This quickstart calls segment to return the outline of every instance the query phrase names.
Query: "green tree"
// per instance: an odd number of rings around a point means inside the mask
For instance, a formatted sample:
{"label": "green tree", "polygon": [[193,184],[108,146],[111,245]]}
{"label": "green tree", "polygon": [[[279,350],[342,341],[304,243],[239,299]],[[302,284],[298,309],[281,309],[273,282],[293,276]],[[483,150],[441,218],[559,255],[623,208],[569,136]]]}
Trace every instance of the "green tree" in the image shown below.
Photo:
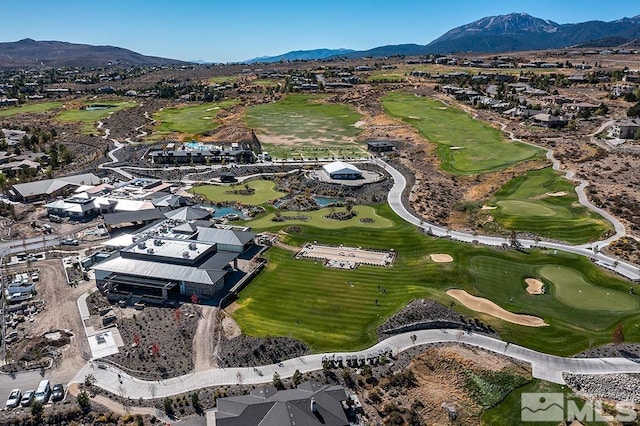
{"label": "green tree", "polygon": [[298,370],[300,369],[296,369],[292,377],[292,379],[295,386],[299,385],[302,381],[302,373]]}
{"label": "green tree", "polygon": [[85,391],[80,392],[77,397],[77,402],[82,411],[86,412],[89,411],[90,407],[90,399],[89,394]]}
{"label": "green tree", "polygon": [[275,372],[273,376],[273,378],[272,383],[275,388],[279,390],[283,390],[285,387],[282,381],[278,372]]}
{"label": "green tree", "polygon": [[38,423],[42,416],[43,412],[43,403],[39,401],[33,401],[31,405],[30,412],[31,410],[31,415]]}

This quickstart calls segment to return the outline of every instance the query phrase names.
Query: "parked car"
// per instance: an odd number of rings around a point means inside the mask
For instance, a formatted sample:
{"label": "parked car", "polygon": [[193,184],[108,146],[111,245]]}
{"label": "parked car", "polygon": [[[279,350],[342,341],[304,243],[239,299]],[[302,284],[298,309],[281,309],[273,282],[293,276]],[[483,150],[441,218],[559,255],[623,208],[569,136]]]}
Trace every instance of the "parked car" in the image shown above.
{"label": "parked car", "polygon": [[31,274],[31,278],[33,282],[35,282],[39,281],[39,274],[38,272],[34,272]]}
{"label": "parked car", "polygon": [[20,403],[22,394],[20,389],[15,389],[13,390],[12,390],[8,398],[6,403],[6,407],[7,409],[11,409],[17,407]]}
{"label": "parked car", "polygon": [[61,240],[61,245],[68,245],[77,246],[79,245],[79,241],[76,239],[66,238],[68,239],[65,239]]}
{"label": "parked car", "polygon": [[53,402],[60,401],[64,399],[65,393],[64,388],[62,384],[55,384],[52,388],[51,399]]}
{"label": "parked car", "polygon": [[20,399],[20,404],[22,407],[26,407],[30,406],[33,400],[35,394],[35,390],[27,390],[23,395],[21,401]]}

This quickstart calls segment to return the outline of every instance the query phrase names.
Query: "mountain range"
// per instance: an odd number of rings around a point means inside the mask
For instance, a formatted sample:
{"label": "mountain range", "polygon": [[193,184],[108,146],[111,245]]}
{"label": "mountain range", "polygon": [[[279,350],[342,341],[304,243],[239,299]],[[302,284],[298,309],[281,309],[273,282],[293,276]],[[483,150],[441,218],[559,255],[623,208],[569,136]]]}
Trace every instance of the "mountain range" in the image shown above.
{"label": "mountain range", "polygon": [[[275,56],[263,56],[247,60],[243,63],[269,63],[286,61],[394,56],[417,56],[429,54],[444,54],[464,52],[476,54],[579,47],[597,47],[638,46],[640,38],[640,15],[608,22],[594,21],[572,24],[561,24],[531,16],[525,13],[513,13],[506,15],[486,17],[451,30],[426,45],[414,44],[386,45],[363,51],[344,49],[321,49],[293,51]],[[58,41],[36,41],[28,38],[15,42],[0,43],[0,68],[19,68],[45,66],[49,67],[70,66],[104,66],[109,64],[136,65],[171,65],[189,63],[172,59],[143,55],[127,49],[110,46],[96,46]]]}
{"label": "mountain range", "polygon": [[43,66],[50,67],[71,66],[84,67],[94,67],[117,63],[125,65],[157,65],[186,64],[186,62],[170,59],[143,55],[124,48],[109,46],[98,46],[57,41],[36,41],[28,38],[15,42],[0,43],[0,68],[23,68]]}
{"label": "mountain range", "polygon": [[[327,55],[327,49],[322,49],[324,56],[312,59],[322,59],[342,57],[351,58],[394,56],[398,55],[415,56],[430,54],[444,54],[464,52],[479,53],[491,53],[549,49],[584,46],[588,47],[605,46],[608,41],[607,47],[614,47],[640,39],[640,15],[608,22],[594,21],[572,24],[560,24],[534,17],[525,13],[511,13],[513,14],[486,17],[451,30],[426,45],[412,44],[391,45],[378,47],[364,51],[336,52],[332,55]],[[272,57],[255,58],[245,62],[256,62],[256,58],[263,62],[277,62],[283,60],[294,60],[302,54],[298,51]],[[312,55],[308,55],[310,60]]]}

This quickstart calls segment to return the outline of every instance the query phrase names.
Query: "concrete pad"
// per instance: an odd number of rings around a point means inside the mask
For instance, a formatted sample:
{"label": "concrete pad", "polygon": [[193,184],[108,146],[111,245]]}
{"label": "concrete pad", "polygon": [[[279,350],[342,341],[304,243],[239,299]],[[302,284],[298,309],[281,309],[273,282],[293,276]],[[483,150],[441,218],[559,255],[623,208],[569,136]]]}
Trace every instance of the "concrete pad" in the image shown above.
{"label": "concrete pad", "polygon": [[88,337],[88,340],[92,354],[92,358],[97,359],[111,355],[119,352],[118,344],[122,345],[122,339],[117,329],[113,329],[115,330],[103,331]]}

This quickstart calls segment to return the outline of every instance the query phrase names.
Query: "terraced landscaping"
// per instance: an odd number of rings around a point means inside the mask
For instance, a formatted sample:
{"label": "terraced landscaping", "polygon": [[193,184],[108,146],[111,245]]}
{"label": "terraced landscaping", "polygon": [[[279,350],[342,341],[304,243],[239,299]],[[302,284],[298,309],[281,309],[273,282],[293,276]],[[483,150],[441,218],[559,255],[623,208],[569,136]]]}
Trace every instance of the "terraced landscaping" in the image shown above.
{"label": "terraced landscaping", "polygon": [[153,114],[153,118],[157,123],[150,140],[159,140],[167,138],[170,135],[180,135],[182,140],[187,140],[205,132],[212,130],[220,126],[220,122],[216,118],[220,111],[233,107],[238,102],[231,100],[227,100],[219,102],[208,103],[170,108],[165,108]]}
{"label": "terraced landscaping", "polygon": [[[269,261],[267,268],[240,295],[233,315],[245,333],[255,336],[291,336],[302,340],[316,351],[355,350],[371,345],[376,341],[375,329],[387,318],[415,298],[431,298],[474,318],[478,318],[495,328],[505,340],[554,354],[571,355],[589,347],[610,342],[613,327],[619,322],[623,324],[627,341],[639,341],[640,333],[634,325],[640,318],[636,307],[640,297],[628,293],[630,283],[599,269],[584,257],[550,250],[506,251],[426,237],[393,214],[387,205],[379,205],[374,207],[377,215],[394,223],[390,228],[364,227],[347,227],[337,232],[301,223],[293,230],[286,230],[290,224],[267,221],[262,217],[248,223],[256,230],[285,231],[282,236],[286,244],[299,246],[308,241],[316,241],[321,244],[359,246],[364,248],[393,249],[397,252],[397,261],[390,267],[361,266],[353,270],[330,269],[312,260],[294,260],[292,252],[274,247],[265,253]],[[444,293],[449,288],[461,288],[474,295],[488,298],[511,312],[540,316],[548,323],[548,327],[536,328],[514,325],[485,314],[479,314],[463,307]],[[563,298],[555,296],[555,286],[567,285],[564,277],[548,276],[546,267],[555,268],[559,266],[567,272],[578,271],[585,283],[568,284],[574,286],[593,287],[616,296],[600,300],[597,305],[569,303]],[[550,286],[550,291],[543,295],[530,295],[523,280],[528,277],[538,277]],[[449,254],[456,260],[451,263],[435,263],[428,255],[434,253]]]}
{"label": "terraced landscaping", "polygon": [[498,209],[488,211],[503,228],[523,232],[531,232],[541,236],[569,242],[573,244],[580,244],[601,239],[605,233],[612,231],[612,225],[602,217],[583,206],[579,204],[575,189],[572,183],[550,168],[530,171],[508,182],[494,197],[488,204]]}
{"label": "terraced landscaping", "polygon": [[412,125],[428,140],[438,145],[437,150],[442,169],[452,173],[466,175],[500,170],[522,161],[542,155],[543,151],[525,144],[505,139],[500,131],[483,122],[474,119],[465,112],[436,100],[409,94],[393,93],[382,98],[382,105],[388,114]]}
{"label": "terraced landscaping", "polygon": [[136,102],[106,102],[99,105],[95,105],[91,103],[87,103],[80,108],[70,110],[66,110],[57,115],[56,119],[60,121],[69,122],[77,122],[82,124],[83,133],[91,133],[95,130],[95,126],[97,122],[104,119],[112,113],[126,108],[130,108],[136,105]]}

